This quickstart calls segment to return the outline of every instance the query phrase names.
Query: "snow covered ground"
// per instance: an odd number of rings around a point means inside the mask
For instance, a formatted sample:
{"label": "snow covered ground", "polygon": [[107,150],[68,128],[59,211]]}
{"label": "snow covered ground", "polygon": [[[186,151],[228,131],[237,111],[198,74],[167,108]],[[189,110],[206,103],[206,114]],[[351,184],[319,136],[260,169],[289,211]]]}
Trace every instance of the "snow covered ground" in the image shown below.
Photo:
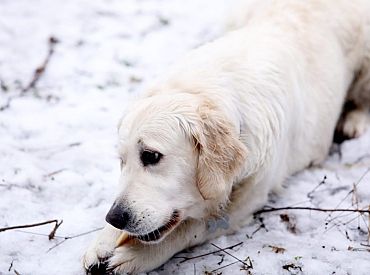
{"label": "snow covered ground", "polygon": [[[79,260],[95,233],[82,234],[104,226],[104,217],[112,202],[119,172],[119,162],[115,151],[117,122],[129,102],[148,83],[184,52],[218,35],[221,31],[228,1],[224,0],[123,0],[53,0],[0,0],[0,227],[33,223],[54,219],[63,220],[54,239],[49,241],[47,236],[53,228],[53,224],[20,230],[0,231],[0,274],[83,274]],[[329,213],[301,210],[286,210],[261,214],[251,225],[243,228],[237,234],[213,240],[214,245],[224,248],[240,243],[235,248],[182,262],[183,257],[191,257],[215,251],[216,247],[209,243],[179,254],[162,267],[150,274],[259,274],[370,274],[369,217],[355,213]],[[321,167],[310,168],[290,178],[281,194],[272,196],[268,205],[276,207],[297,206],[328,208],[362,208],[370,205],[370,130],[359,139],[346,141],[341,148],[342,158],[334,152]],[[43,63],[48,51],[48,39],[52,36],[58,40],[48,66],[35,88],[22,92],[32,79],[35,69]],[[244,266],[228,253],[248,263]]]}

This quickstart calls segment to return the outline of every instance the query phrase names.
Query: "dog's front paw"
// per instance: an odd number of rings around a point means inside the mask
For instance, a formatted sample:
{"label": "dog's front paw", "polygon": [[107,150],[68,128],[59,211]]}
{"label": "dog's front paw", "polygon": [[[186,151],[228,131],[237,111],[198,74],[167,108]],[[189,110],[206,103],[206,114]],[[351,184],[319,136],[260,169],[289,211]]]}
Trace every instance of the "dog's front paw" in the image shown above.
{"label": "dog's front paw", "polygon": [[[146,272],[150,271],[163,264],[172,255],[167,255],[166,251],[159,248],[162,244],[144,244],[138,241],[134,241],[129,244],[124,245],[116,248],[113,254],[113,256],[109,258],[107,268],[107,273],[112,272],[115,274],[136,274],[142,272]],[[161,249],[162,253],[158,253]]]}
{"label": "dog's front paw", "polygon": [[115,249],[117,237],[122,233],[118,230],[109,225],[107,225],[99,234],[97,238],[91,243],[86,252],[83,258],[83,265],[85,269],[87,274],[91,275],[95,275],[110,274],[106,272],[108,265],[108,260],[113,254]]}
{"label": "dog's front paw", "polygon": [[[171,255],[167,254],[165,250],[159,248],[161,244],[144,244],[136,240],[132,240],[132,241],[114,249],[114,251],[110,253],[106,250],[103,254],[94,252],[90,256],[90,251],[87,252],[85,256],[85,267],[87,275],[99,275],[122,274],[136,274],[142,272],[147,272],[152,270],[164,263]],[[158,253],[161,249],[163,253]]]}
{"label": "dog's front paw", "polygon": [[115,248],[111,248],[106,246],[97,246],[91,245],[85,254],[83,258],[83,264],[87,275],[97,275],[110,274],[106,272],[108,265],[108,260],[113,254],[113,249]]}
{"label": "dog's front paw", "polygon": [[135,239],[133,239],[118,247],[112,249],[112,242],[102,242],[104,238],[100,237],[97,241],[90,246],[84,257],[84,265],[87,275],[93,275],[128,274],[135,274],[137,273],[151,271],[165,262],[172,256],[171,249],[166,249],[163,245],[165,243],[153,244],[145,244]]}

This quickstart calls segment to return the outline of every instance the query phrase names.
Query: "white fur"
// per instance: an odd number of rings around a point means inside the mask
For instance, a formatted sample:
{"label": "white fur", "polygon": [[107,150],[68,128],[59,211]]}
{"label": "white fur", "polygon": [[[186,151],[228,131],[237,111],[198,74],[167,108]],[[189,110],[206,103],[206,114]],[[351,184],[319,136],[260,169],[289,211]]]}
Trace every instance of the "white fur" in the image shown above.
{"label": "white fur", "polygon": [[[106,233],[116,237],[119,231],[110,227],[88,251],[85,258],[85,265],[89,266],[97,263],[99,257],[113,255],[109,262],[117,272],[131,272],[148,271],[162,264],[178,251],[219,235],[232,232],[247,221],[251,214],[265,203],[269,192],[280,185],[287,177],[311,164],[319,163],[326,157],[341,110],[346,97],[354,101],[363,110],[370,106],[370,2],[366,0],[309,0],[305,1],[287,0],[265,0],[261,1],[249,1],[233,15],[233,20],[228,26],[232,29],[221,38],[192,51],[171,70],[160,83],[153,86],[121,122],[119,129],[120,153],[124,162],[118,199],[124,200],[142,219],[127,230],[134,234],[142,234],[156,229],[168,221],[173,210],[179,210],[183,222],[157,243],[148,245],[137,243],[113,249],[114,238],[106,237]],[[140,165],[138,146],[145,146],[160,152],[165,156],[158,165],[147,167]],[[345,123],[345,130],[355,137],[364,131],[366,119],[362,110],[361,115],[350,115]],[[209,222],[216,217],[227,217],[229,228],[210,230]]]}

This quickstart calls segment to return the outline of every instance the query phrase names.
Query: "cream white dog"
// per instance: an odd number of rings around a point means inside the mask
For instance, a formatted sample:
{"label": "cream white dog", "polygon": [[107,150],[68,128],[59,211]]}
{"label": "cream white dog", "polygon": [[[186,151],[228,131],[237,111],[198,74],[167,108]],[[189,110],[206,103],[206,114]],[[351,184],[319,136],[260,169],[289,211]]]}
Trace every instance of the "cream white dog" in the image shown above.
{"label": "cream white dog", "polygon": [[[327,155],[339,117],[341,130],[347,137],[357,137],[366,130],[370,100],[370,0],[260,0],[246,2],[234,15],[230,26],[231,30],[222,37],[192,51],[171,70],[163,81],[153,87],[135,104],[119,126],[119,149],[122,171],[119,194],[106,218],[108,224],[88,249],[84,257],[84,265],[88,273],[108,272],[124,273],[149,271],[161,265],[177,252],[223,234],[231,233],[247,222],[252,213],[266,203],[269,192],[279,186],[290,175],[312,164],[320,163]],[[129,234],[128,242],[117,246],[117,240],[124,230]],[[349,99],[352,103],[352,110],[341,116],[343,104]]]}

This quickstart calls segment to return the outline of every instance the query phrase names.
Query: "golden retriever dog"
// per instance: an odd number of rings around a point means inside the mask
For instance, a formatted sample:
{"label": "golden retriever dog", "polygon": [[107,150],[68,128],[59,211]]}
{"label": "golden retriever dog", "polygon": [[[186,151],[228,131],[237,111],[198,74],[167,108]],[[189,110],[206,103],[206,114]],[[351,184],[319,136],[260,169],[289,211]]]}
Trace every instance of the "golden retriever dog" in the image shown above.
{"label": "golden retriever dog", "polygon": [[[310,165],[319,163],[325,159],[333,139],[333,134],[339,121],[340,129],[346,137],[357,137],[366,130],[370,102],[370,0],[259,0],[245,2],[233,15],[227,33],[214,41],[193,50],[175,65],[158,84],[152,86],[136,103],[119,124],[119,152],[121,159],[121,175],[118,195],[106,217],[108,223],[88,249],[84,257],[84,266],[89,274],[93,274],[102,269],[119,274],[149,271],[161,265],[177,252],[224,234],[230,234],[249,221],[252,213],[265,204],[269,193],[280,186],[286,178]],[[351,101],[353,108],[341,116],[345,101]],[[127,238],[121,236],[124,231],[128,234]]]}

